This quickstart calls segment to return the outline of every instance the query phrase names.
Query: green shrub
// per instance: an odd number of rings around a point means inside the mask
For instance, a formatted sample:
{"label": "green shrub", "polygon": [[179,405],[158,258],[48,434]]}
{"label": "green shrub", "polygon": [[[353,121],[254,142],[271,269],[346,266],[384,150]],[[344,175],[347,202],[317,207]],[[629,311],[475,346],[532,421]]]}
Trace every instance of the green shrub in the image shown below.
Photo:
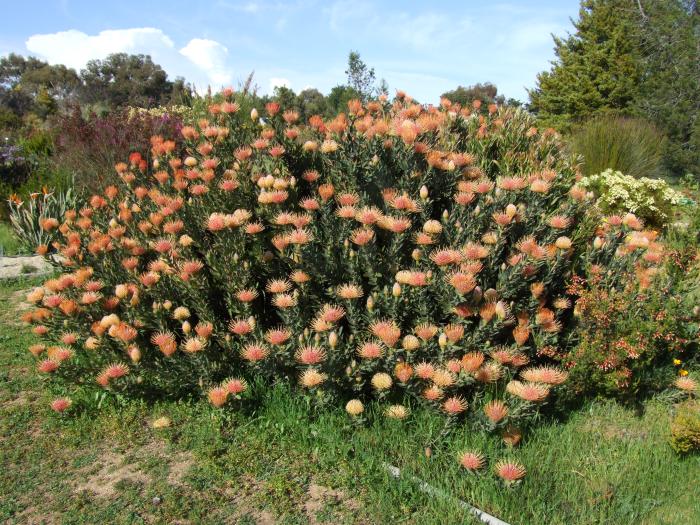
{"label": "green shrub", "polygon": [[696,451],[700,451],[700,403],[696,401],[685,403],[679,406],[676,414],[671,424],[671,430],[670,443],[672,448],[680,454],[685,454]]}
{"label": "green shrub", "polygon": [[54,217],[58,214],[63,215],[68,210],[75,207],[77,200],[72,190],[70,189],[64,192],[50,192],[46,190],[31,195],[27,201],[22,201],[16,196],[9,200],[10,212],[10,220],[20,247],[28,253],[38,252],[44,254],[52,250],[52,244],[57,238],[57,232],[48,230],[43,227],[43,221],[47,218]]}
{"label": "green shrub", "polygon": [[609,168],[620,171],[634,177],[659,177],[662,173],[662,165],[665,148],[665,138],[651,123],[641,119],[605,116],[593,119],[580,126],[570,137],[570,147],[573,152],[583,157],[583,175],[590,175],[599,173]]}
{"label": "green shrub", "polygon": [[650,225],[658,227],[665,225],[673,216],[673,207],[684,201],[683,196],[671,188],[665,181],[660,179],[636,178],[611,169],[607,169],[601,173],[585,177],[580,181],[580,185],[594,192],[597,198],[597,205],[604,214],[620,214],[633,213]]}
{"label": "green shrub", "polygon": [[565,295],[570,276],[586,262],[607,265],[614,258],[613,273],[628,264],[650,273],[662,256],[654,232],[644,232],[639,220],[608,221],[597,234],[606,248],[593,248],[592,229],[580,229],[590,205],[586,190],[575,185],[576,171],[556,134],[536,130],[532,116],[521,110],[494,107],[484,116],[443,103],[441,108],[425,108],[400,95],[393,101],[349,102],[349,112],[328,120],[312,116],[307,127],[298,123],[298,114],[268,103],[262,126],[258,114],[242,111],[245,100],[230,91],[209,107],[209,117],[180,130],[184,151],[165,135],[151,139],[150,163],[138,152],[114,167],[117,183],[90,198],[89,205],[43,221],[45,229],[62,232],[57,247],[64,258],[64,274],[28,294],[39,307],[24,316],[46,343],[30,348],[39,359],[39,370],[81,390],[99,387],[132,396],[185,396],[201,392],[216,406],[238,406],[245,384],[293,381],[310,404],[342,403],[351,415],[360,416],[363,401],[380,400],[388,417],[406,417],[405,396],[438,409],[450,418],[509,434],[533,421],[539,407],[568,377],[548,355],[572,341],[573,304]]}

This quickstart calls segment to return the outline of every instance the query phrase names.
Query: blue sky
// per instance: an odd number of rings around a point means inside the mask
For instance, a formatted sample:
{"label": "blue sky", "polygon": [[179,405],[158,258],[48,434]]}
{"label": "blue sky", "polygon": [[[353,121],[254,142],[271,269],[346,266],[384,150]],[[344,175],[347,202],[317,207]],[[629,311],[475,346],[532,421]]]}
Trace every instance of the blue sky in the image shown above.
{"label": "blue sky", "polygon": [[343,83],[348,51],[356,49],[367,64],[374,67],[378,78],[386,78],[391,90],[402,89],[422,102],[437,102],[440,94],[454,87],[488,81],[495,83],[504,95],[526,100],[525,88],[534,86],[537,72],[548,68],[553,55],[552,33],[563,36],[572,29],[570,17],[577,17],[578,0],[493,1],[459,0],[439,2],[342,0],[328,1],[302,0],[238,0],[183,1],[117,0],[113,2],[74,0],[24,0],[6,2],[0,35],[0,54],[16,52],[81,69],[89,59],[102,58],[113,52],[148,53],[173,76],[183,76],[201,89],[208,84],[215,88],[237,84],[255,69],[255,81],[261,93],[269,93],[275,85],[287,85],[297,92],[310,86],[327,93],[332,86]]}

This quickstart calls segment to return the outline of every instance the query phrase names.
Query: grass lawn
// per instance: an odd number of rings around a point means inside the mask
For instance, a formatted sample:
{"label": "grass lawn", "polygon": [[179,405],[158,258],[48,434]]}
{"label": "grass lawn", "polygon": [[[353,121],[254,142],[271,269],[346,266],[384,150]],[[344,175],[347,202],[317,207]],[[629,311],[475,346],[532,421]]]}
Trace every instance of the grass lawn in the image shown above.
{"label": "grass lawn", "polygon": [[19,242],[14,233],[11,226],[7,223],[0,221],[0,253],[6,255],[15,255],[19,253],[20,247]]}
{"label": "grass lawn", "polygon": [[[666,443],[671,406],[651,400],[640,414],[613,404],[590,404],[563,422],[546,423],[527,435],[522,446],[511,452],[479,435],[458,430],[426,456],[425,447],[442,431],[442,418],[417,409],[407,423],[380,419],[366,428],[352,428],[344,411],[325,411],[311,418],[300,400],[290,395],[283,385],[269,390],[264,403],[245,414],[215,410],[203,401],[155,403],[107,399],[100,408],[58,417],[47,408],[51,397],[33,369],[33,360],[26,349],[35,337],[17,322],[24,291],[37,281],[25,280],[0,283],[0,521],[4,523],[238,523],[243,524],[266,523],[399,523],[444,524],[477,522],[452,502],[423,494],[411,480],[395,480],[383,469],[386,461],[512,524],[692,524],[700,517],[700,456],[678,458]],[[456,451],[472,447],[482,449],[493,460],[513,455],[529,468],[523,484],[507,489],[490,475],[469,475],[456,464]],[[149,423],[166,415],[173,425],[156,431]]]}

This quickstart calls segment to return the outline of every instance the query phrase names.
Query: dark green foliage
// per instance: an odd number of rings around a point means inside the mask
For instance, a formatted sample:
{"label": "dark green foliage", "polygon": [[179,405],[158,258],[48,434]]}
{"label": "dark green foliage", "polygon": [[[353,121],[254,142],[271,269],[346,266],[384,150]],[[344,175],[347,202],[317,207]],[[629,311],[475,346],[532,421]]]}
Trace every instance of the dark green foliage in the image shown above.
{"label": "dark green foliage", "polygon": [[446,98],[453,103],[457,103],[464,107],[470,107],[473,101],[478,100],[483,103],[482,107],[485,111],[488,105],[494,103],[501,105],[519,106],[521,103],[514,99],[506,99],[504,95],[499,95],[497,86],[489,82],[479,83],[465,87],[460,85],[455,89],[442,94],[440,98]]}
{"label": "dark green foliage", "polygon": [[639,50],[632,37],[634,25],[629,13],[633,3],[626,0],[582,0],[578,20],[574,22],[575,33],[565,38],[554,37],[556,58],[551,71],[538,74],[537,87],[529,91],[531,108],[538,116],[543,125],[551,126],[564,131],[568,130],[573,123],[597,114],[627,111],[638,95],[638,87],[642,74],[639,62]]}
{"label": "dark green foliage", "polygon": [[174,83],[168,80],[166,72],[151,60],[150,56],[142,55],[130,55],[123,53],[109,55],[105,60],[91,60],[81,72],[82,85],[81,90],[81,97],[84,102],[90,104],[103,104],[112,109],[128,106],[132,106],[148,108],[171,102],[171,98],[176,84],[178,97],[182,97],[185,90],[182,80],[178,80]]}
{"label": "dark green foliage", "polygon": [[601,173],[607,169],[613,169],[634,177],[656,177],[661,175],[665,141],[663,136],[651,122],[637,118],[616,117],[611,115],[592,119],[574,128],[569,142],[573,152],[583,157],[583,172],[585,176]]}

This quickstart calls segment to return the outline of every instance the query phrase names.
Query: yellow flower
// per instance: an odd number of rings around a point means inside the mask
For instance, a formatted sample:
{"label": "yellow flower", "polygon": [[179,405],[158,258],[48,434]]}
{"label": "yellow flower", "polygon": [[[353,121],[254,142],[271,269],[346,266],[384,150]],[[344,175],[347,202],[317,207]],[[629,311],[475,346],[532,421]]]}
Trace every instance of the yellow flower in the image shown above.
{"label": "yellow flower", "polygon": [[673,361],[674,365],[678,366],[679,365],[683,362],[682,361],[678,359],[674,359]]}
{"label": "yellow flower", "polygon": [[688,371],[684,369],[680,369],[682,370],[679,370],[679,375],[683,377],[687,376],[688,375]]}

